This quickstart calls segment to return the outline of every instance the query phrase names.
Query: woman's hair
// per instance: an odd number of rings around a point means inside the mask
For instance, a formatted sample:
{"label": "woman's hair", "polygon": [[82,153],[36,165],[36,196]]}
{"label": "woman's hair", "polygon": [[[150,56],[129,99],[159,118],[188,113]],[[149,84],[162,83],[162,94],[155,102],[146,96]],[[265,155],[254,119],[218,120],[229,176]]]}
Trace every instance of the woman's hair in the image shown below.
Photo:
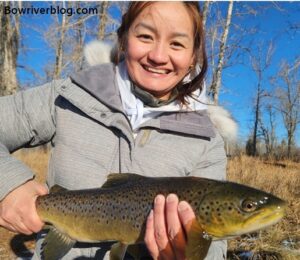
{"label": "woman's hair", "polygon": [[[186,102],[185,98],[190,95],[197,89],[202,90],[203,86],[204,79],[207,69],[207,58],[205,48],[205,39],[204,30],[202,22],[202,14],[199,7],[198,2],[194,1],[183,1],[183,3],[187,9],[193,21],[194,25],[194,47],[195,63],[192,69],[196,69],[196,64],[199,64],[201,70],[197,76],[191,81],[178,87],[178,95],[177,99],[181,101],[184,105]],[[141,1],[135,2],[135,1],[130,3],[127,12],[123,16],[121,25],[117,31],[118,39],[118,46],[117,53],[115,57],[115,63],[118,63],[122,53],[126,48],[127,38],[129,30],[135,19],[145,8],[154,3],[155,2],[149,1]]]}

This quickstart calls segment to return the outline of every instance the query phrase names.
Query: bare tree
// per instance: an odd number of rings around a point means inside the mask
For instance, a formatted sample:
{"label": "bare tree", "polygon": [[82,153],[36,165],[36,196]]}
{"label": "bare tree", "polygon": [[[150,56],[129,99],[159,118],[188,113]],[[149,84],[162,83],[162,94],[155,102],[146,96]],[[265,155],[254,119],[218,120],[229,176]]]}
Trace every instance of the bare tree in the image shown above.
{"label": "bare tree", "polygon": [[250,154],[255,157],[257,153],[256,148],[258,132],[258,126],[261,119],[261,109],[262,101],[263,97],[267,96],[267,93],[263,85],[264,74],[270,65],[272,56],[274,49],[272,42],[271,42],[266,52],[264,52],[264,44],[262,43],[258,45],[258,50],[254,51],[256,52],[250,55],[251,64],[252,68],[256,75],[257,79],[256,91],[254,105],[254,121],[252,139],[253,144],[252,150]]}
{"label": "bare tree", "polygon": [[273,83],[276,87],[276,97],[278,101],[278,106],[277,108],[280,112],[283,118],[284,123],[287,133],[287,155],[290,159],[292,153],[292,149],[295,143],[295,134],[297,126],[300,122],[300,58],[291,65],[286,62],[282,63],[279,73],[277,77],[273,79]]}
{"label": "bare tree", "polygon": [[265,124],[263,119],[259,117],[259,133],[262,137],[264,141],[267,155],[274,155],[274,152],[276,144],[277,138],[276,140],[275,125],[275,116],[276,114],[272,105],[268,104],[266,107],[266,112],[268,123],[268,125]]}
{"label": "bare tree", "polygon": [[[20,17],[18,14],[14,15],[4,14],[6,12],[2,11],[0,18],[0,36],[1,34],[0,44],[0,96],[13,94],[17,91],[18,87],[17,79],[16,74],[17,60],[19,48],[20,34]],[[21,7],[22,3],[20,2],[0,2],[0,10],[2,10],[7,6],[14,7]]]}

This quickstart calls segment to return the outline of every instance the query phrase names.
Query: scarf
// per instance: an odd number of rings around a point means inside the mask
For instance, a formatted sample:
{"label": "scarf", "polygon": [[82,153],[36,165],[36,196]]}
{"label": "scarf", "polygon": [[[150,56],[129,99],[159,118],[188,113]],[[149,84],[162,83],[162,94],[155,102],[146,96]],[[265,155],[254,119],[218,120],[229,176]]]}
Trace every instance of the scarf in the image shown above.
{"label": "scarf", "polygon": [[[188,107],[183,107],[178,100],[173,100],[177,97],[177,93],[172,93],[171,98],[167,101],[162,101],[156,98],[149,93],[139,88],[132,83],[129,77],[126,66],[125,61],[121,61],[116,67],[116,81],[118,85],[121,97],[123,109],[129,120],[133,129],[133,130],[137,130],[139,126],[148,120],[158,117],[161,114],[165,112],[181,112],[203,110],[207,109],[207,101],[205,92],[205,84],[202,91],[196,90],[193,94],[194,99],[190,97],[188,99]],[[189,75],[183,81],[190,80]],[[199,100],[200,102],[196,101],[195,99]]]}

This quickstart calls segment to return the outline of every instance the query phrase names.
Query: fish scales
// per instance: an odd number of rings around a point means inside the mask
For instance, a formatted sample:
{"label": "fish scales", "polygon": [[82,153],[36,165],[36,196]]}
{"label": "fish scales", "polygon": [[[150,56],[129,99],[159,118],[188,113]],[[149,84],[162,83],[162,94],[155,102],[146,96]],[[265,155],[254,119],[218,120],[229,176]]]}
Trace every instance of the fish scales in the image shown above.
{"label": "fish scales", "polygon": [[[196,254],[195,258],[189,257],[187,259],[203,259],[210,243],[203,241],[203,231],[211,241],[211,239],[225,239],[258,230],[279,221],[284,214],[285,202],[278,198],[266,192],[235,183],[195,177],[161,177],[153,178],[132,174],[110,174],[107,181],[101,188],[89,190],[67,191],[57,191],[37,198],[37,211],[42,220],[53,225],[55,230],[49,237],[53,240],[52,235],[60,241],[54,247],[67,243],[59,258],[70,249],[75,241],[85,242],[118,241],[124,244],[135,244],[143,241],[147,217],[153,206],[154,199],[157,194],[165,195],[172,193],[177,194],[180,200],[188,201],[195,212],[196,218],[191,229],[188,234],[188,256],[195,255],[192,247],[199,248],[198,243],[207,244],[200,254]],[[52,255],[48,259],[59,256],[47,249],[45,254]],[[50,248],[52,241],[45,244]]]}
{"label": "fish scales", "polygon": [[37,203],[37,209],[40,216],[45,222],[49,222],[55,226],[60,230],[69,234],[74,239],[82,241],[94,241],[117,240],[128,243],[137,242],[143,240],[143,233],[145,225],[145,221],[150,211],[153,207],[153,202],[156,195],[161,194],[166,195],[170,193],[176,193],[180,199],[188,201],[195,210],[199,202],[205,194],[209,185],[206,181],[202,180],[201,186],[202,188],[200,193],[199,188],[195,186],[194,178],[186,178],[184,186],[181,179],[158,178],[160,179],[151,178],[148,182],[143,181],[130,182],[116,187],[99,189],[73,191],[53,193],[43,197],[39,197]]}

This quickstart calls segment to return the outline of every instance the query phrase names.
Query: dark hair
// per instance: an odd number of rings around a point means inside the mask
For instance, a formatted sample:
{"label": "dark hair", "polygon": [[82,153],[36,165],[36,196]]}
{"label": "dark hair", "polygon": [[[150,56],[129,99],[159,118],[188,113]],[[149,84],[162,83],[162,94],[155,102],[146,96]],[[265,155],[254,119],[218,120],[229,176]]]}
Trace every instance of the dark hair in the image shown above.
{"label": "dark hair", "polygon": [[[185,98],[190,95],[197,89],[202,90],[205,76],[207,69],[207,58],[205,48],[205,35],[203,26],[202,21],[202,14],[199,7],[198,2],[194,1],[183,1],[182,3],[184,4],[191,16],[194,24],[194,45],[195,63],[199,64],[201,69],[200,73],[190,82],[182,85],[178,87],[178,95],[177,99],[181,101],[184,105],[186,102]],[[123,16],[121,25],[117,31],[118,39],[118,45],[117,52],[115,58],[115,63],[119,62],[121,54],[126,48],[127,38],[130,27],[138,15],[147,7],[156,2],[148,1],[142,2],[130,2],[127,12]]]}

